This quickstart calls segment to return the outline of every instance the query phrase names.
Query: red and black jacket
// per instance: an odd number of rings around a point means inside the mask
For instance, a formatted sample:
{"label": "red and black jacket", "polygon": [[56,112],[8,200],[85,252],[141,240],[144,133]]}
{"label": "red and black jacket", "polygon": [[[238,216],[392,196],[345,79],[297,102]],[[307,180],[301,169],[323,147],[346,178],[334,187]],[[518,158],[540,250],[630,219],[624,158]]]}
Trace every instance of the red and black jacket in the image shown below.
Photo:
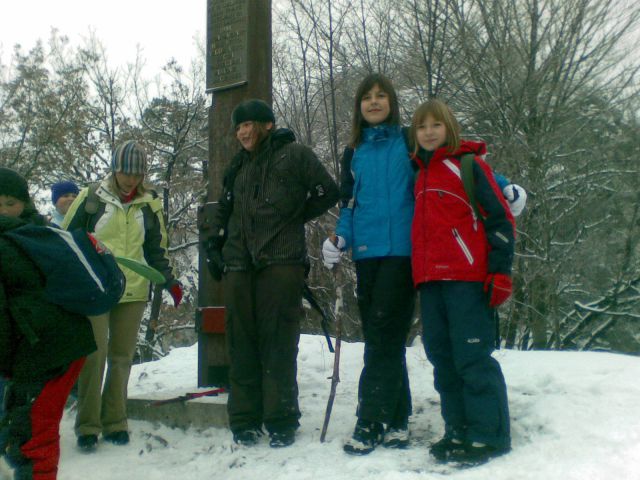
{"label": "red and black jacket", "polygon": [[[420,170],[415,185],[415,212],[412,227],[412,261],[414,285],[435,280],[484,281],[488,273],[501,273],[510,274],[513,260],[515,233],[515,221],[489,167],[481,157],[486,151],[485,143],[462,140],[459,150],[451,154],[443,146],[432,153],[423,151],[413,158]],[[473,171],[476,199],[485,220],[476,217],[462,182],[460,170],[460,159],[463,154],[474,154]]]}

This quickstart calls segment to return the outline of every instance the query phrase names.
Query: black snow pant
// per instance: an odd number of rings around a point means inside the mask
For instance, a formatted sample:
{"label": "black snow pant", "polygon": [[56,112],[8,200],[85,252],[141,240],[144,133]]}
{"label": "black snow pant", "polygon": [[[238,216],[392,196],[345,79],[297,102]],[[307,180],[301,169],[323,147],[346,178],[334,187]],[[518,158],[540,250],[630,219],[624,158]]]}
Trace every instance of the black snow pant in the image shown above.
{"label": "black snow pant", "polygon": [[414,310],[415,296],[412,280],[410,257],[383,257],[356,261],[357,287],[357,295],[364,337],[364,364],[359,383],[357,415],[359,419],[384,423],[397,427],[405,427],[412,410],[410,388],[405,356],[406,350],[405,345]]}
{"label": "black snow pant", "polygon": [[445,423],[446,435],[454,431],[464,433],[468,442],[480,442],[501,449],[510,449],[510,436],[509,413],[505,380],[499,364],[491,355],[494,349],[496,328],[493,310],[488,305],[482,282],[442,281],[432,281],[419,286],[424,347],[428,358],[434,367],[434,384],[441,397],[441,412]]}
{"label": "black snow pant", "polygon": [[259,270],[226,273],[224,283],[226,306],[226,337],[231,363],[229,372],[230,390],[228,409],[230,428],[234,433],[253,428],[261,428],[263,424],[270,433],[299,426],[300,411],[298,405],[297,358],[302,310],[302,293],[304,281],[304,267],[300,265],[272,265]]}

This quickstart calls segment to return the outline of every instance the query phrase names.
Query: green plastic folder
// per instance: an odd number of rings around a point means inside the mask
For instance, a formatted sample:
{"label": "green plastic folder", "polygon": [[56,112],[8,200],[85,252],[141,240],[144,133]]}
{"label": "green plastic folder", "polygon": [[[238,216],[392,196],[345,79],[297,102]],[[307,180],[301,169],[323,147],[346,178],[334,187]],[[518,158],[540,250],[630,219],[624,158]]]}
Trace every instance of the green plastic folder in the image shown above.
{"label": "green plastic folder", "polygon": [[124,257],[114,256],[117,263],[129,269],[156,284],[164,284],[166,281],[165,277],[159,271],[152,267],[139,261]]}

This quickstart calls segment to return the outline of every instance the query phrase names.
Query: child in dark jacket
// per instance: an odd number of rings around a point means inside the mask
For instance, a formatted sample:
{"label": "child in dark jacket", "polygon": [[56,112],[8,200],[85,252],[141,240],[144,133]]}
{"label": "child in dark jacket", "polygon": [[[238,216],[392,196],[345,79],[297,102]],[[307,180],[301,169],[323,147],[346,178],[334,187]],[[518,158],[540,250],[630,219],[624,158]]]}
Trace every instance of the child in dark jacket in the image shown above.
{"label": "child in dark jacket", "polygon": [[[419,290],[424,344],[427,356],[434,367],[434,384],[441,397],[441,411],[445,424],[445,437],[431,446],[430,452],[437,460],[474,464],[481,463],[510,450],[509,414],[505,381],[499,364],[491,355],[494,349],[496,328],[493,309],[508,299],[511,293],[511,269],[514,252],[515,226],[513,217],[489,166],[481,158],[486,152],[485,143],[460,140],[460,127],[448,106],[439,100],[430,100],[418,108],[413,117],[411,135],[416,144],[414,159],[420,168],[415,187],[416,204],[412,228],[412,267],[414,283]],[[474,154],[473,171],[476,200],[483,218],[478,218],[461,180],[461,155]]]}
{"label": "child in dark jacket", "polygon": [[86,317],[66,311],[45,299],[43,274],[25,253],[3,234],[28,224],[45,225],[45,218],[38,214],[30,198],[26,180],[12,169],[0,168],[0,374],[9,380],[5,397],[6,416],[1,425],[4,440],[0,446],[0,452],[14,469],[15,480],[56,480],[59,455],[59,425],[68,395],[79,374],[85,357],[96,348],[90,324]]}

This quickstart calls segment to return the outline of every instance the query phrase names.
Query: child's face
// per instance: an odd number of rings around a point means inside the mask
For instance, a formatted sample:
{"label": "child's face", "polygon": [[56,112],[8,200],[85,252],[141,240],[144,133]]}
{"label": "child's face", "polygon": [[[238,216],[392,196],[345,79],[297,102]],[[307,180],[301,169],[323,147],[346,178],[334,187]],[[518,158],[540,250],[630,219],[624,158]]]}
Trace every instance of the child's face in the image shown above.
{"label": "child's face", "polygon": [[[250,152],[254,151],[258,145],[260,139],[256,124],[254,121],[245,121],[236,126],[236,137],[244,149]],[[267,122],[265,125],[266,129],[269,130],[274,127],[272,122]]]}
{"label": "child's face", "polygon": [[55,205],[55,207],[60,214],[65,215],[68,211],[71,205],[77,196],[75,193],[67,193],[67,194],[60,196],[58,200]]}
{"label": "child's face", "polygon": [[365,121],[372,126],[380,124],[386,121],[389,116],[390,112],[389,96],[376,84],[362,97],[360,104],[361,113]]}
{"label": "child's face", "polygon": [[427,151],[433,151],[442,146],[445,145],[447,132],[444,123],[434,119],[431,115],[427,115],[422,122],[416,125],[416,140],[421,147]]}
{"label": "child's face", "polygon": [[23,201],[19,200],[14,197],[5,195],[0,195],[0,215],[17,218],[23,213],[25,207],[25,203]]}

